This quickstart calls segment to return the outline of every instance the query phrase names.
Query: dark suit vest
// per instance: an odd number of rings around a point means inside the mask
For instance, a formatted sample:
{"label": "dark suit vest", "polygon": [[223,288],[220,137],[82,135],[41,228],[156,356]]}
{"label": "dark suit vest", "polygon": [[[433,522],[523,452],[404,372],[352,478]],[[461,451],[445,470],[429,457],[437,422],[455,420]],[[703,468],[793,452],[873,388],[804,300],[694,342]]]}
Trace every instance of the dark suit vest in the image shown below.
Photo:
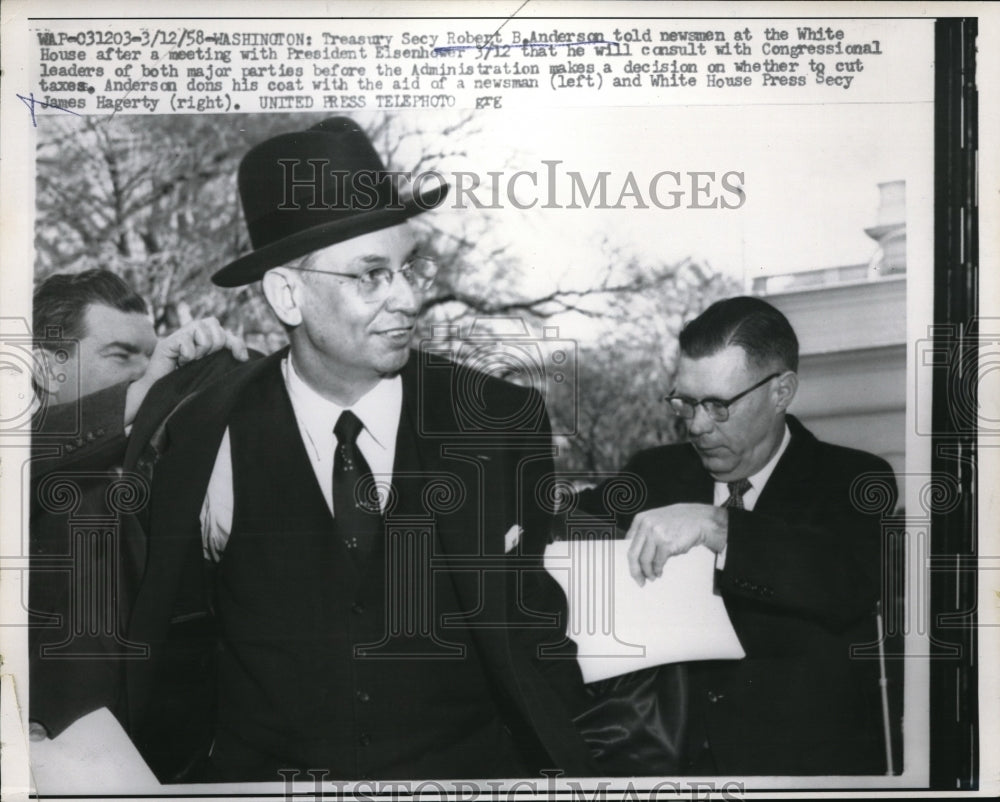
{"label": "dark suit vest", "polygon": [[[449,573],[420,574],[430,552],[440,552],[432,522],[389,514],[385,539],[375,545],[366,562],[356,565],[343,545],[309,462],[277,363],[243,391],[230,419],[235,509],[231,536],[216,574],[215,593],[220,630],[218,721],[212,759],[218,779],[278,780],[278,768],[326,770],[328,779],[478,776],[516,776],[522,768],[501,713],[503,707],[467,627],[441,627],[441,621],[462,611]],[[415,432],[404,411],[398,436],[394,475],[411,475],[420,468]],[[422,587],[430,588],[431,615],[422,617],[412,592]],[[413,490],[403,485],[398,492],[406,496]]]}

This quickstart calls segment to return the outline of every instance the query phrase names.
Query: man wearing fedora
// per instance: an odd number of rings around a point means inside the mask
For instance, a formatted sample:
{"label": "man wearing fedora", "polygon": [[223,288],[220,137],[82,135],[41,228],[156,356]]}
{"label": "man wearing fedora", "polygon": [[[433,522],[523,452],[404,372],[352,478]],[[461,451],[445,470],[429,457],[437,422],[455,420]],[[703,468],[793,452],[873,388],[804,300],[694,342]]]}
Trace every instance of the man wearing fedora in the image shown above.
{"label": "man wearing fedora", "polygon": [[289,335],[290,347],[244,366],[187,404],[166,423],[166,446],[154,473],[147,573],[135,606],[129,637],[149,645],[151,658],[129,667],[131,736],[162,781],[280,781],[305,770],[329,780],[527,776],[549,768],[579,775],[590,772],[589,755],[570,718],[584,697],[575,660],[544,657],[565,644],[564,597],[540,566],[549,524],[533,490],[553,466],[549,422],[539,394],[411,350],[416,318],[436,267],[417,247],[408,219],[443,202],[446,185],[410,194],[395,184],[366,136],[350,118],[332,118],[300,132],[277,136],[253,148],[240,164],[239,186],[253,251],[216,272],[214,282],[227,288],[260,281],[265,298]]}

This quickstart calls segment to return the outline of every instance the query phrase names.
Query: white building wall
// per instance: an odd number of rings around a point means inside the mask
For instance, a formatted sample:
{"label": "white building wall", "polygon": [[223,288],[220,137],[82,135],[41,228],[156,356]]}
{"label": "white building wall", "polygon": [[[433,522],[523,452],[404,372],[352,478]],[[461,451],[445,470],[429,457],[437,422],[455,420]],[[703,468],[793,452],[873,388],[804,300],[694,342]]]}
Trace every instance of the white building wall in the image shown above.
{"label": "white building wall", "polygon": [[904,471],[906,390],[906,274],[883,279],[774,294],[765,297],[788,317],[800,340],[800,390],[790,410],[822,440],[865,450],[887,459],[899,479]]}

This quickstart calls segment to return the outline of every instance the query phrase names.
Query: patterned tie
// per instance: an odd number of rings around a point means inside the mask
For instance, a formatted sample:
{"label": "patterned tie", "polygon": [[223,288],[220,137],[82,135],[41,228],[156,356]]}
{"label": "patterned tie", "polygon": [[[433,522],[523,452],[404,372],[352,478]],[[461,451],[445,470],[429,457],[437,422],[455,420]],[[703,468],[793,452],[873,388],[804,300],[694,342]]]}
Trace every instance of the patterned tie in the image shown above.
{"label": "patterned tie", "polygon": [[747,478],[743,478],[737,481],[726,483],[730,494],[723,506],[729,508],[744,509],[743,496],[752,486],[751,482]]}
{"label": "patterned tie", "polygon": [[336,529],[354,559],[359,562],[368,554],[382,529],[382,525],[375,483],[369,466],[357,445],[357,437],[365,426],[349,409],[341,413],[334,430],[338,443],[334,459],[332,487],[334,516]]}

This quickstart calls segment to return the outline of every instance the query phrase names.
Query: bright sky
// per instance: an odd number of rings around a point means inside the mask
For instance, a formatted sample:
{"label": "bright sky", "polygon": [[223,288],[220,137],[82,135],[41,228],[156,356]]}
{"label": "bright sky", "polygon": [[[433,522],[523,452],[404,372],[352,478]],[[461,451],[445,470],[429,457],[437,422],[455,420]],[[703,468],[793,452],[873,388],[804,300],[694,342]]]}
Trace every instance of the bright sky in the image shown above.
{"label": "bright sky", "polygon": [[[536,111],[529,122],[501,115],[480,135],[463,145],[469,156],[453,169],[505,171],[504,182],[519,168],[545,174],[544,160],[560,160],[561,188],[570,184],[563,171],[579,171],[590,186],[601,170],[611,173],[607,182],[612,205],[630,171],[645,195],[651,178],[660,171],[743,172],[746,203],[739,209],[593,209],[543,209],[544,190],[535,191],[527,178],[516,183],[523,203],[540,196],[539,205],[526,212],[504,212],[503,235],[516,241],[543,286],[557,276],[569,277],[593,264],[604,236],[642,257],[674,261],[690,256],[707,261],[713,268],[738,278],[866,262],[876,247],[863,230],[877,223],[880,182],[904,179],[912,186],[925,185],[932,170],[932,104],[904,104],[648,107],[614,108],[597,114],[592,108]],[[568,193],[560,189],[559,202],[569,203]],[[665,178],[660,198],[673,187]]]}

